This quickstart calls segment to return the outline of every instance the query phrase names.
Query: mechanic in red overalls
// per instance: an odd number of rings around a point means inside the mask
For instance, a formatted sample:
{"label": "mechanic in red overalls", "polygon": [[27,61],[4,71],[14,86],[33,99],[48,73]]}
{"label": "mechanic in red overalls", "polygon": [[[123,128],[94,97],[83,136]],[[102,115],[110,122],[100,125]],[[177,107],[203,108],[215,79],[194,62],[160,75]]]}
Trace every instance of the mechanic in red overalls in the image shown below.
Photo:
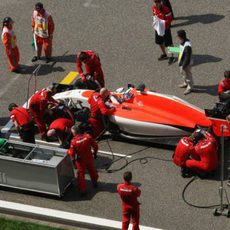
{"label": "mechanic in red overalls", "polygon": [[177,166],[184,167],[185,165],[185,161],[189,159],[189,157],[194,150],[194,146],[193,142],[192,142],[190,137],[183,137],[178,143],[173,156],[173,161]]}
{"label": "mechanic in red overalls", "polygon": [[216,139],[209,133],[205,131],[200,131],[199,134],[196,139],[197,143],[195,145],[195,154],[199,155],[200,160],[192,159],[187,160],[185,164],[187,168],[191,169],[199,174],[208,173],[217,169],[219,165],[218,158],[218,148]]}
{"label": "mechanic in red overalls", "polygon": [[223,101],[227,99],[230,99],[230,71],[225,71],[224,74],[224,79],[219,82],[218,87],[218,94],[221,102],[222,101]]}
{"label": "mechanic in red overalls", "polygon": [[94,80],[100,87],[100,88],[104,87],[105,83],[104,82],[104,75],[101,66],[100,58],[99,57],[94,51],[90,50],[85,50],[87,51],[81,51],[81,52],[77,54],[77,70],[79,73],[83,82],[87,81],[86,80],[85,74],[83,73],[82,64],[86,65],[85,66],[86,74],[88,74],[93,75],[94,79]]}
{"label": "mechanic in red overalls", "polygon": [[13,22],[12,18],[8,17],[5,17],[3,20],[3,25],[1,39],[2,37],[2,42],[5,48],[6,53],[8,60],[11,72],[19,73],[21,72],[20,69],[19,62],[20,56],[18,47],[16,43],[16,36],[13,30]]}
{"label": "mechanic in red overalls", "polygon": [[[74,161],[74,163],[78,171],[78,181],[80,192],[82,196],[86,195],[85,174],[86,169],[88,170],[92,183],[95,188],[97,187],[98,175],[94,165],[94,161],[97,157],[98,147],[98,145],[94,139],[88,134],[81,133],[81,131],[79,127],[75,125],[71,128],[72,133],[74,137],[71,142],[71,145],[67,153],[69,154]],[[92,151],[93,148],[93,153]]]}
{"label": "mechanic in red overalls", "polygon": [[44,88],[35,93],[31,98],[29,104],[29,110],[33,117],[35,122],[36,123],[40,134],[43,140],[44,139],[46,138],[46,130],[47,132],[46,124],[44,118],[44,114],[49,105],[53,106],[57,106],[59,104],[58,103],[52,96],[56,93],[56,89],[53,87],[49,87],[51,88]]}
{"label": "mechanic in red overalls", "polygon": [[22,106],[18,106],[14,103],[10,103],[12,104],[9,104],[8,109],[10,112],[10,117],[14,124],[23,142],[35,143],[35,129],[34,124],[31,117],[27,110],[23,107]]}
{"label": "mechanic in red overalls", "polygon": [[71,134],[71,128],[74,124],[75,123],[71,120],[66,118],[59,118],[55,120],[50,124],[49,129],[47,133],[47,137],[51,137],[56,135],[60,144],[60,147],[65,147],[66,142],[70,136]]}
{"label": "mechanic in red overalls", "polygon": [[93,130],[93,134],[94,138],[96,138],[103,132],[104,128],[105,128],[103,123],[104,121],[104,117],[112,114],[115,110],[115,108],[108,108],[106,107],[105,102],[106,98],[108,98],[110,94],[109,90],[105,88],[100,89],[100,93],[96,92],[92,94],[88,101],[90,105],[90,109],[91,113],[90,112],[90,117],[89,121],[92,126]]}
{"label": "mechanic in red overalls", "polygon": [[197,132],[193,132],[190,137],[184,137],[178,142],[177,146],[173,155],[173,161],[177,166],[181,167],[181,176],[184,177],[190,177],[194,174],[191,170],[186,167],[186,164],[185,164],[188,159],[193,159],[200,160],[200,158],[195,152],[195,142],[197,134]]}
{"label": "mechanic in red overalls", "polygon": [[140,203],[137,199],[140,195],[141,194],[141,190],[137,187],[133,186],[131,183],[132,178],[132,174],[130,171],[126,171],[123,176],[124,180],[124,183],[117,186],[117,189],[122,201],[122,230],[128,230],[128,229],[131,217],[132,219],[132,224],[133,226],[132,230],[139,230],[139,222],[140,214],[139,207]]}

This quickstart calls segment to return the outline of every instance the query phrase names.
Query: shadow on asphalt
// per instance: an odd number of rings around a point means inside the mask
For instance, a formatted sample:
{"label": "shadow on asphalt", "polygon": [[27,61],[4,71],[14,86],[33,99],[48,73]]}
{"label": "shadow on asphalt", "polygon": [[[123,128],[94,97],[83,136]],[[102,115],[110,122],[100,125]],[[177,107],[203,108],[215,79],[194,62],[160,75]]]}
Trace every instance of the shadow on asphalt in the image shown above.
{"label": "shadow on asphalt", "polygon": [[[0,125],[1,127],[6,125],[7,123],[10,119],[9,117],[0,117]],[[8,108],[5,109],[8,110]]]}
{"label": "shadow on asphalt", "polygon": [[63,63],[61,62],[68,63],[76,63],[76,54],[72,54],[68,55],[56,56],[52,57],[54,62],[58,62]]}
{"label": "shadow on asphalt", "polygon": [[[41,68],[39,69],[38,76],[50,74],[48,73],[63,72],[66,70],[63,67],[59,66],[56,67],[55,65],[56,63],[53,59],[49,64],[43,63],[41,63]],[[30,66],[24,65],[20,65],[22,69],[21,72],[22,75],[31,75],[33,72],[38,66],[38,64]]]}
{"label": "shadow on asphalt", "polygon": [[193,55],[193,59],[194,61],[193,66],[195,66],[207,63],[214,63],[222,61],[222,58],[217,57],[210,55],[201,55],[203,54],[195,55],[197,54]]}
{"label": "shadow on asphalt", "polygon": [[[181,27],[190,25],[198,23],[204,24],[208,24],[216,22],[221,20],[225,17],[224,15],[212,14],[205,14],[201,15],[194,15],[186,16],[176,17],[172,26],[173,27]],[[176,23],[174,22],[178,20],[184,20],[184,22]]]}
{"label": "shadow on asphalt", "polygon": [[86,188],[87,192],[86,196],[82,197],[80,195],[78,187],[75,182],[71,187],[68,188],[64,197],[62,197],[62,200],[65,201],[79,201],[90,200],[98,193],[102,192],[117,193],[117,184],[115,183],[108,183],[100,182],[100,178],[99,177],[98,188],[93,188],[90,180],[86,180]]}
{"label": "shadow on asphalt", "polygon": [[[218,95],[217,91],[218,87],[218,85],[194,85],[194,87],[193,92],[198,93],[203,93],[208,94],[213,96],[217,96]],[[217,100],[219,100],[218,97]]]}

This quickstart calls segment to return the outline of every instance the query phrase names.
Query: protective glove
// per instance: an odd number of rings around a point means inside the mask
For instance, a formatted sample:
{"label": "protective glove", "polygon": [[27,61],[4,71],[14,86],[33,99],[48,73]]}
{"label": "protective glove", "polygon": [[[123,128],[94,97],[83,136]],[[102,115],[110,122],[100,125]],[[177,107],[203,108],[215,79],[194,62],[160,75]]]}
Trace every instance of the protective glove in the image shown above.
{"label": "protective glove", "polygon": [[86,82],[86,78],[84,74],[79,75],[81,76],[81,78],[82,82]]}

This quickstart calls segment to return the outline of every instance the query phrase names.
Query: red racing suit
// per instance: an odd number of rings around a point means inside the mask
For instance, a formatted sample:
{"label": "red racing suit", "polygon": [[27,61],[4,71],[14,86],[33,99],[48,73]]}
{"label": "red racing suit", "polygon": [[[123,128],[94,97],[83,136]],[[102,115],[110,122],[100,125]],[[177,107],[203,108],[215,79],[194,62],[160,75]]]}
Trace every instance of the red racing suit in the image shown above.
{"label": "red racing suit", "polygon": [[34,134],[35,136],[34,129],[34,125],[29,113],[28,112],[24,107],[20,106],[15,108],[10,112],[10,117],[13,122],[16,122],[18,131],[20,136],[23,141],[24,142],[35,143]]}
{"label": "red racing suit", "polygon": [[13,29],[11,29],[6,26],[4,26],[2,30],[2,42],[5,48],[6,53],[8,60],[11,72],[19,68],[19,61],[20,57],[19,50],[16,44],[16,37],[14,33]]}
{"label": "red racing suit", "polygon": [[49,128],[51,131],[51,129],[55,129],[57,131],[62,133],[66,132],[66,131],[71,129],[71,128],[74,124],[75,123],[71,120],[66,118],[59,118],[55,120],[51,123],[51,124]]}
{"label": "red racing suit", "polygon": [[45,56],[47,57],[51,57],[52,55],[52,44],[54,28],[54,23],[51,15],[46,11],[43,12],[45,13],[39,13],[38,11],[34,10],[32,16],[32,28],[35,35],[37,46],[37,53],[38,57],[41,57],[42,50],[42,46],[44,43],[44,48]]}
{"label": "red racing suit", "polygon": [[173,158],[173,162],[177,165],[181,167],[185,166],[186,159],[187,160],[188,160],[190,155],[193,155],[194,149],[193,143],[190,141],[189,137],[183,137],[179,142],[175,150]]}
{"label": "red racing suit", "polygon": [[[94,165],[94,160],[93,155],[96,155],[98,151],[98,145],[96,142],[90,135],[86,134],[78,134],[72,139],[70,149],[69,147],[68,153],[71,157],[75,159],[75,165],[78,171],[78,182],[80,190],[82,193],[86,191],[85,178],[85,172],[87,168],[89,172],[89,173],[92,183],[96,183],[98,179],[98,175]],[[95,151],[92,153],[91,147]]]}
{"label": "red racing suit", "polygon": [[157,9],[155,2],[152,7],[153,15],[153,16],[157,16],[159,19],[164,20],[165,20],[165,28],[171,27],[170,26],[173,19],[173,17],[172,13],[168,7],[163,4],[162,3],[162,8],[161,10]]}
{"label": "red racing suit", "polygon": [[190,169],[199,173],[206,173],[217,169],[219,165],[218,160],[218,148],[217,143],[215,139],[212,135],[207,132],[205,132],[205,139],[200,140],[196,146],[195,144],[195,152],[200,158],[200,160],[194,160],[196,159],[188,160],[186,162],[186,167]]}
{"label": "red racing suit", "polygon": [[[104,82],[104,75],[101,66],[100,59],[96,53],[95,55],[95,52],[91,50],[85,50],[87,51],[83,51],[87,54],[88,57],[86,61],[84,61],[85,66],[86,74],[93,74],[94,76],[94,80],[98,81],[100,83],[101,87],[104,87],[105,83]],[[86,81],[85,75],[83,74],[82,63],[79,58],[79,55],[77,55],[77,70],[81,76],[82,77],[82,81]]]}
{"label": "red racing suit", "polygon": [[96,92],[92,94],[88,101],[90,105],[90,108],[91,112],[89,121],[91,124],[93,129],[93,133],[95,138],[99,136],[103,130],[104,129],[103,120],[103,116],[107,116],[112,114],[115,110],[115,108],[106,108],[104,101],[99,93]]}
{"label": "red racing suit", "polygon": [[230,90],[230,80],[224,79],[223,80],[222,79],[218,85],[218,94],[224,93],[226,91]]}
{"label": "red racing suit", "polygon": [[47,109],[48,105],[57,105],[58,103],[52,96],[48,96],[48,90],[44,88],[45,89],[42,89],[37,92],[31,97],[29,105],[29,110],[30,112],[33,116],[34,120],[36,123],[38,127],[41,137],[45,137],[46,131],[47,131],[46,124],[43,117],[44,115],[45,110]]}
{"label": "red racing suit", "polygon": [[132,222],[133,226],[132,230],[139,230],[139,219],[140,215],[139,206],[140,204],[138,200],[137,199],[140,195],[141,194],[141,190],[138,188],[125,181],[125,183],[123,184],[119,184],[117,187],[117,189],[122,201],[122,230],[128,230],[129,225],[131,217],[132,217]]}
{"label": "red racing suit", "polygon": [[74,124],[75,123],[71,120],[66,118],[59,118],[55,120],[50,124],[49,129],[49,130],[54,129],[61,140],[64,141],[65,137],[66,139],[67,137],[70,132],[71,128]]}

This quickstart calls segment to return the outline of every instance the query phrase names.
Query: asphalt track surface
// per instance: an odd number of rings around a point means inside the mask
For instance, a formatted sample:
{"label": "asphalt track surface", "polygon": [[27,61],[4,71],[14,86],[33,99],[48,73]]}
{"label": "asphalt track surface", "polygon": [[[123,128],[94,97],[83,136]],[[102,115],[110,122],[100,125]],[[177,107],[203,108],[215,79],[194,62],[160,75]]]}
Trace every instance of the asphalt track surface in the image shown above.
{"label": "asphalt track surface", "polygon": [[[217,100],[216,94],[217,84],[223,75],[223,71],[229,68],[230,38],[229,39],[230,5],[228,0],[197,0],[193,1],[187,0],[171,1],[177,18],[173,23],[172,31],[175,45],[177,44],[176,31],[182,28],[186,30],[193,44],[195,63],[193,74],[197,91],[184,97],[182,90],[177,87],[180,82],[179,71],[176,63],[169,67],[165,61],[158,63],[157,58],[160,54],[159,48],[154,44],[154,35],[151,25],[151,9],[152,1],[134,0],[73,0],[63,1],[53,0],[44,2],[44,6],[53,16],[56,26],[54,36],[54,62],[46,64],[41,60],[42,66],[38,78],[37,89],[62,80],[69,72],[76,69],[75,60],[76,52],[85,49],[93,49],[99,53],[103,67],[107,87],[112,90],[130,83],[136,84],[143,82],[150,88],[159,92],[176,95],[202,108],[211,108]],[[79,197],[76,186],[67,191],[66,196],[61,200],[50,197],[5,190],[0,190],[0,199],[10,201],[73,212],[88,215],[116,220],[121,220],[121,204],[116,189],[117,184],[122,182],[122,173],[130,169],[133,173],[134,182],[140,185],[142,191],[141,200],[141,224],[158,228],[179,230],[186,229],[230,229],[230,220],[225,217],[214,217],[211,209],[199,209],[191,207],[184,203],[181,194],[184,187],[189,180],[181,177],[178,169],[170,162],[173,152],[172,150],[152,147],[146,149],[146,146],[109,141],[113,151],[124,154],[131,154],[139,150],[144,150],[132,156],[131,160],[141,157],[148,156],[161,159],[150,159],[142,164],[137,160],[120,171],[109,174],[101,171],[99,187],[96,191],[87,182],[88,196],[83,199]],[[0,124],[2,128],[8,120],[7,106],[11,101],[22,105],[26,100],[27,84],[31,73],[35,67],[30,61],[33,56],[31,45],[32,36],[30,23],[34,0],[0,0],[0,19],[10,15],[15,21],[15,31],[17,35],[21,56],[21,64],[25,65],[24,75],[17,75],[9,72],[6,57],[2,46],[0,46],[0,117]],[[220,183],[217,175],[214,179],[196,180],[189,188],[186,194],[187,199],[194,204],[201,205],[219,204],[218,188]],[[100,155],[97,161],[97,168],[103,168],[105,163],[110,161],[110,157]],[[104,141],[99,144],[102,150],[109,151],[108,143]],[[125,164],[123,159],[112,166],[113,169],[118,168]],[[30,95],[34,89],[33,83],[30,84]],[[228,195],[230,189],[226,187]]]}

